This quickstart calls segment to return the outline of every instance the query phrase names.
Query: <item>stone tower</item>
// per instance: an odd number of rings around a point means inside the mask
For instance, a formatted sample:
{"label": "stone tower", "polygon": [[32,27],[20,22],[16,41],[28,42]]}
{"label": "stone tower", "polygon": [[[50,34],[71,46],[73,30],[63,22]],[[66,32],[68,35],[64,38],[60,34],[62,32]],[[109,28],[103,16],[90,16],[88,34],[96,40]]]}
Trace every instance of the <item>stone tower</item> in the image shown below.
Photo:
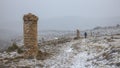
{"label": "stone tower", "polygon": [[77,37],[79,40],[80,36],[80,32],[77,28],[76,32],[77,30]]}
{"label": "stone tower", "polygon": [[25,50],[24,57],[27,58],[31,58],[36,57],[38,51],[38,47],[37,34],[37,25],[38,17],[30,13],[23,16],[25,17],[23,17],[24,23],[23,29],[24,33],[24,42]]}

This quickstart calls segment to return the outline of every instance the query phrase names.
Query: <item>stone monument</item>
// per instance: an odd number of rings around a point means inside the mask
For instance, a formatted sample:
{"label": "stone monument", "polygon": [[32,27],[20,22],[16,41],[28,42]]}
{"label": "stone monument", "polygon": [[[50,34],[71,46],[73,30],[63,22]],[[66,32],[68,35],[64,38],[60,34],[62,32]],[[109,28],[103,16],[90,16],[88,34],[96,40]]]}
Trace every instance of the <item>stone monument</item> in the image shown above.
{"label": "stone monument", "polygon": [[80,32],[77,28],[76,32],[77,30],[77,37],[79,40],[80,36]]}
{"label": "stone monument", "polygon": [[37,56],[38,48],[37,34],[37,25],[38,17],[30,13],[23,16],[25,17],[23,17],[24,23],[23,27],[24,35],[24,45],[25,49],[24,56],[26,58],[33,58]]}

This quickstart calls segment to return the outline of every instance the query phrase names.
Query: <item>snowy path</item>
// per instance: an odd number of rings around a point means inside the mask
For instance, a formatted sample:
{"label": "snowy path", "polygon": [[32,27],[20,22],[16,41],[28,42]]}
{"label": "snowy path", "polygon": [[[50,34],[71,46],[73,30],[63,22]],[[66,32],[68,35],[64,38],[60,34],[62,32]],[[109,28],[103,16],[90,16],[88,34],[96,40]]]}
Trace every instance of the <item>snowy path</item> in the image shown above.
{"label": "snowy path", "polygon": [[[86,42],[85,44],[85,39],[81,40],[79,40],[67,43],[65,47],[64,45],[63,49],[61,48],[63,51],[60,52],[60,54],[53,57],[50,59],[46,59],[48,60],[42,61],[46,64],[44,65],[48,65],[43,67],[46,68],[48,67],[49,68],[86,68],[85,64],[86,66],[86,61],[88,57],[88,55],[86,51],[82,52],[80,52],[81,50],[80,51],[81,47],[80,43],[84,44],[85,46]],[[78,47],[77,48],[77,49],[74,48]]]}
{"label": "snowy path", "polygon": [[[55,55],[51,58],[44,61],[43,61],[46,66],[42,67],[45,68],[102,68],[100,67],[105,68],[110,68],[112,67],[108,65],[104,65],[104,62],[108,62],[104,60],[100,62],[99,63],[98,61],[99,65],[95,65],[94,61],[95,62],[97,62],[96,60],[90,61],[87,60],[93,58],[101,53],[102,53],[102,50],[104,53],[104,48],[110,47],[109,46],[109,44],[108,43],[104,43],[104,40],[100,41],[102,40],[99,41],[103,43],[101,43],[95,42],[97,43],[90,42],[95,39],[89,40],[91,39],[81,39],[79,40],[75,40],[71,42],[67,43],[63,45],[62,46],[60,51],[58,55]],[[117,68],[113,66],[112,68]]]}

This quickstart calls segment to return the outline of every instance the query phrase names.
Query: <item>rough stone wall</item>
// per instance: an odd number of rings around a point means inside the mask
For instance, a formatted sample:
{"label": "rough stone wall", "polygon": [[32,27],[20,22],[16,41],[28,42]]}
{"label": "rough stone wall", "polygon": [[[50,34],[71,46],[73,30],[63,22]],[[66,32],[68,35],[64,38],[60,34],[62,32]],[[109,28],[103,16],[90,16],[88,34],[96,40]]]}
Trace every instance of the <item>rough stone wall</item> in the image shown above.
{"label": "rough stone wall", "polygon": [[37,25],[38,17],[30,13],[23,16],[25,17],[23,17],[24,23],[24,29],[23,27],[24,31],[23,29],[24,33],[24,42],[25,50],[24,57],[28,58],[32,58],[36,56],[37,54],[38,48],[37,35]]}

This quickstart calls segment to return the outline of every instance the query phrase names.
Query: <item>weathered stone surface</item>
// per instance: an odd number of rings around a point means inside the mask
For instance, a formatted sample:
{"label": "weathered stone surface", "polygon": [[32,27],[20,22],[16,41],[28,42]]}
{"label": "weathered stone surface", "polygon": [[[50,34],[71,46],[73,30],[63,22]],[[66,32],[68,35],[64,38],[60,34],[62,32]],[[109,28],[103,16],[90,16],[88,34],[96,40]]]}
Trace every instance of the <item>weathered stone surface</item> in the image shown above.
{"label": "weathered stone surface", "polygon": [[24,30],[24,42],[25,50],[24,57],[26,58],[31,57],[35,57],[37,54],[38,47],[37,44],[38,44],[37,39],[37,25],[38,17],[30,13],[23,16],[25,17],[23,17],[24,23],[24,28],[23,26]]}
{"label": "weathered stone surface", "polygon": [[73,39],[80,39],[80,32],[77,28],[76,33],[76,37]]}
{"label": "weathered stone surface", "polygon": [[80,38],[80,32],[77,28],[77,38]]}

